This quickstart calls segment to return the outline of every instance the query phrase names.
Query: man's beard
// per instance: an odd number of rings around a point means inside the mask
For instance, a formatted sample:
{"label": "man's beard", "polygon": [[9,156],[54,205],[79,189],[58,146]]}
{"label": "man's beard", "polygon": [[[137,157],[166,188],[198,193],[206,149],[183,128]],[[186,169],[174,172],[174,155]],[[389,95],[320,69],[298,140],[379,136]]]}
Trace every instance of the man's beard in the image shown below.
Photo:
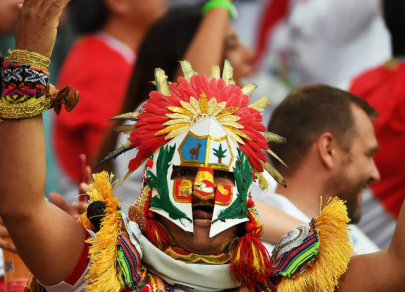
{"label": "man's beard", "polygon": [[349,177],[346,173],[344,165],[342,163],[339,173],[330,179],[326,184],[325,191],[324,193],[333,197],[337,196],[344,201],[347,208],[348,216],[351,221],[350,223],[355,224],[359,222],[362,216],[362,212],[358,196],[361,195],[362,191],[368,183],[368,179],[358,178]]}

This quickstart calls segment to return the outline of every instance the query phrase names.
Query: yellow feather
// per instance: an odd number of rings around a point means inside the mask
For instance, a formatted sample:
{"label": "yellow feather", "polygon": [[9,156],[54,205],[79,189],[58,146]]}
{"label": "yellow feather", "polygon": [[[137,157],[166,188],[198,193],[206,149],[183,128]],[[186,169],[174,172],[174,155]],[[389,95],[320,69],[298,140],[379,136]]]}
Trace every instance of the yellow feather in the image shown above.
{"label": "yellow feather", "polygon": [[220,123],[223,125],[225,125],[233,127],[237,129],[243,129],[244,127],[240,124],[236,122],[230,121],[224,121]]}
{"label": "yellow feather", "polygon": [[115,116],[109,120],[115,120],[119,119],[126,120],[136,120],[139,114],[143,112],[142,108],[141,110],[135,112],[131,112]]}
{"label": "yellow feather", "polygon": [[220,67],[217,65],[213,65],[211,71],[211,75],[209,79],[211,80],[212,78],[216,78],[217,80],[220,79]]}
{"label": "yellow feather", "polygon": [[277,182],[285,187],[286,187],[286,184],[281,174],[271,165],[267,162],[263,162],[262,160],[262,164],[264,168],[276,181]]}
{"label": "yellow feather", "polygon": [[226,59],[224,63],[223,73],[222,78],[225,82],[227,86],[228,85],[231,84],[236,85],[236,84],[233,78],[233,68],[232,63],[228,60]]}
{"label": "yellow feather", "polygon": [[136,128],[134,125],[121,125],[119,126],[115,128],[114,128],[113,132],[116,133],[123,133],[127,135],[131,134]]}
{"label": "yellow feather", "polygon": [[242,118],[241,117],[233,115],[227,115],[229,116],[224,116],[218,119],[220,122],[229,121],[237,122],[238,121]]}
{"label": "yellow feather", "polygon": [[174,125],[184,123],[190,123],[190,119],[172,119],[174,120],[170,120],[162,124],[165,126],[167,126]]}
{"label": "yellow feather", "polygon": [[247,140],[252,141],[252,139],[244,133],[241,131],[237,129],[224,125],[224,127],[225,129],[233,132],[239,136]]}
{"label": "yellow feather", "polygon": [[217,103],[215,107],[211,113],[211,116],[216,116],[218,113],[224,109],[225,109],[226,103],[224,100],[223,102]]}
{"label": "yellow feather", "polygon": [[245,85],[242,89],[242,93],[248,96],[250,96],[258,86],[256,84],[252,83]]}
{"label": "yellow feather", "polygon": [[253,170],[255,171],[257,178],[258,176],[259,182],[259,186],[263,191],[267,191],[268,189],[268,183],[263,174],[255,169]]}
{"label": "yellow feather", "polygon": [[183,60],[185,61],[180,61],[181,67],[185,78],[186,78],[189,82],[192,75],[198,75],[198,74],[192,67],[189,61]]}
{"label": "yellow feather", "polygon": [[194,116],[194,114],[185,109],[181,107],[177,107],[169,106],[166,108],[174,113],[176,113],[186,115],[192,117]]}
{"label": "yellow feather", "polygon": [[248,106],[249,107],[253,108],[259,111],[263,111],[266,107],[270,105],[270,102],[267,97],[264,97],[253,103]]}
{"label": "yellow feather", "polygon": [[190,97],[190,102],[191,106],[195,109],[196,113],[199,114],[201,113],[200,103],[193,97]]}
{"label": "yellow feather", "polygon": [[217,101],[215,97],[212,98],[208,101],[207,112],[208,115],[212,115],[213,110],[215,109],[217,105]]}
{"label": "yellow feather", "polygon": [[197,112],[191,104],[184,101],[180,101],[181,106],[192,114],[195,115],[197,114]]}
{"label": "yellow feather", "polygon": [[287,141],[287,139],[271,132],[259,132],[270,142],[272,142],[280,144],[285,144]]}
{"label": "yellow feather", "polygon": [[170,126],[163,129],[155,134],[155,136],[158,136],[163,135],[177,129],[184,127],[188,127],[190,125],[187,123],[188,124],[184,123],[182,123],[184,124],[179,124]]}
{"label": "yellow feather", "polygon": [[186,120],[191,121],[191,117],[193,116],[181,114],[179,113],[173,113],[171,114],[166,114],[166,116],[172,119],[188,119]]}
{"label": "yellow feather", "polygon": [[218,119],[224,116],[231,115],[240,109],[237,107],[227,107],[229,108],[225,108],[219,112],[219,113],[215,115],[215,118]]}
{"label": "yellow feather", "polygon": [[167,140],[171,139],[175,137],[181,133],[185,130],[189,128],[189,124],[184,125],[186,126],[180,127],[170,132],[165,138],[165,140]]}
{"label": "yellow feather", "polygon": [[235,133],[231,130],[226,128],[225,129],[227,132],[235,141],[236,142],[240,144],[245,145],[244,141]]}
{"label": "yellow feather", "polygon": [[171,96],[172,94],[169,84],[169,83],[167,80],[168,77],[166,76],[164,71],[162,69],[158,68],[154,71],[155,76],[155,80],[157,89],[157,91],[167,96]]}
{"label": "yellow feather", "polygon": [[270,149],[266,150],[266,151],[275,158],[281,163],[285,166],[287,167],[287,166],[274,152]]}

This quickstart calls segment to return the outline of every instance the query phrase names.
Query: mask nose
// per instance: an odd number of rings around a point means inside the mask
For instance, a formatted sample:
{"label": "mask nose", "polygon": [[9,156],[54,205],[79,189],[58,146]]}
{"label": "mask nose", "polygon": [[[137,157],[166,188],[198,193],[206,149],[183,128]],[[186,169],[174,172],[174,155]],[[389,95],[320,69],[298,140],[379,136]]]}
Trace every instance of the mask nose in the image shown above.
{"label": "mask nose", "polygon": [[203,167],[199,167],[194,182],[193,194],[199,198],[204,201],[207,200],[214,199],[214,169],[210,168]]}

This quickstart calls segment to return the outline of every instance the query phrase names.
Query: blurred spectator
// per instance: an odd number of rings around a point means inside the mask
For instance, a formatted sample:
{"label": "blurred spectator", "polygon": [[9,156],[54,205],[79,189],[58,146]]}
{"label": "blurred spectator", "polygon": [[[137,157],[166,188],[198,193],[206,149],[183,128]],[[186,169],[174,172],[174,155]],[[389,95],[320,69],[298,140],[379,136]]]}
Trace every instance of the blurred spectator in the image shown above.
{"label": "blurred spectator", "polygon": [[[322,195],[324,204],[329,198],[336,196],[345,201],[351,223],[358,223],[362,215],[360,205],[362,190],[371,182],[378,182],[379,174],[373,160],[373,156],[378,148],[371,119],[375,117],[376,111],[363,100],[344,91],[324,85],[309,85],[297,89],[290,93],[276,109],[267,129],[286,138],[288,143],[281,145],[272,143],[271,148],[289,167],[285,167],[277,160],[272,158],[272,162],[282,175],[287,183],[287,189],[278,185],[275,194],[256,196],[255,199],[271,205],[304,222],[308,222],[310,218],[319,215],[320,198]],[[350,234],[354,243],[354,253],[361,254],[378,251],[378,247],[355,226],[350,225],[353,230]],[[263,213],[264,207],[258,210]]]}
{"label": "blurred spectator", "polygon": [[390,57],[390,48],[389,35],[383,21],[381,7],[381,0],[268,0],[263,10],[262,20],[258,30],[257,53],[259,60],[263,59],[264,66],[280,77],[290,86],[315,83],[321,83],[336,86],[343,80],[347,80],[369,68],[377,65]]}
{"label": "blurred spectator", "polygon": [[394,59],[382,64],[359,75],[350,82],[349,91],[364,99],[380,113],[374,124],[376,136],[380,146],[380,150],[374,158],[381,175],[380,183],[370,185],[371,189],[364,193],[363,209],[364,215],[359,227],[383,249],[388,247],[393,237],[401,204],[405,197],[405,175],[403,170],[405,165],[405,158],[404,154],[405,144],[405,66],[404,58],[405,54],[405,39],[403,35],[403,30],[405,26],[405,2],[401,0],[384,0],[384,12],[386,24],[391,34]]}
{"label": "blurred spectator", "polygon": [[[177,82],[177,78],[181,73],[178,60],[188,60],[196,71],[200,73],[211,74],[211,64],[217,64],[222,68],[225,57],[233,63],[235,81],[240,84],[242,78],[251,74],[253,70],[253,53],[240,43],[233,29],[229,23],[228,12],[222,8],[217,8],[202,16],[200,8],[184,7],[173,10],[154,24],[148,32],[139,51],[137,65],[131,78],[130,85],[124,105],[120,112],[124,113],[136,110],[149,98],[150,91],[154,89],[154,85],[150,83],[154,78],[154,68],[162,68],[170,80]],[[141,182],[143,171],[143,166],[136,170],[118,190],[117,197],[123,197],[122,202],[132,205],[138,194],[134,194],[132,190],[141,190]],[[114,170],[112,164],[102,165],[97,171],[103,168],[109,171],[114,171],[118,179],[122,179],[127,172],[129,160],[134,156],[130,152],[126,155],[121,155],[114,162]],[[100,160],[109,153],[121,146],[117,141],[117,135],[110,132],[105,138],[98,155]],[[128,136],[120,135],[118,141],[126,140]]]}
{"label": "blurred spectator", "polygon": [[143,0],[125,1],[103,0],[74,0],[71,4],[70,11],[77,30],[84,35],[74,46],[65,61],[60,73],[58,83],[59,87],[69,84],[79,89],[81,93],[81,102],[69,116],[64,113],[56,120],[54,136],[54,143],[57,159],[63,171],[61,179],[62,193],[70,193],[67,198],[71,201],[76,194],[79,181],[79,169],[78,158],[81,153],[85,154],[91,159],[99,145],[108,126],[108,119],[118,113],[123,103],[127,86],[139,46],[148,28],[166,11],[166,0]]}
{"label": "blurred spectator", "polygon": [[383,21],[380,0],[279,0],[258,0],[256,1],[242,1],[238,6],[245,9],[240,12],[241,18],[237,20],[236,27],[238,33],[242,33],[242,40],[250,42],[255,49],[257,61],[258,71],[252,80],[260,85],[252,96],[253,100],[269,94],[271,105],[263,112],[263,123],[267,125],[275,108],[291,90],[303,84],[324,83],[333,86],[338,86],[342,80],[347,80],[369,68],[377,65],[390,57],[390,44],[389,35]]}

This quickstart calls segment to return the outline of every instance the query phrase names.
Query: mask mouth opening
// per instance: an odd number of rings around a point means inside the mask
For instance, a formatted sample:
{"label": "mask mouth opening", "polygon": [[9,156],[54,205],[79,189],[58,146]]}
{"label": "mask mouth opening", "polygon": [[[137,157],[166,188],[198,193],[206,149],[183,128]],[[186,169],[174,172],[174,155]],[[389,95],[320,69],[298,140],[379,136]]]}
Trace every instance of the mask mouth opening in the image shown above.
{"label": "mask mouth opening", "polygon": [[193,220],[198,222],[211,223],[214,207],[214,202],[213,200],[209,200],[203,201],[195,198],[193,201],[192,206],[193,216]]}

